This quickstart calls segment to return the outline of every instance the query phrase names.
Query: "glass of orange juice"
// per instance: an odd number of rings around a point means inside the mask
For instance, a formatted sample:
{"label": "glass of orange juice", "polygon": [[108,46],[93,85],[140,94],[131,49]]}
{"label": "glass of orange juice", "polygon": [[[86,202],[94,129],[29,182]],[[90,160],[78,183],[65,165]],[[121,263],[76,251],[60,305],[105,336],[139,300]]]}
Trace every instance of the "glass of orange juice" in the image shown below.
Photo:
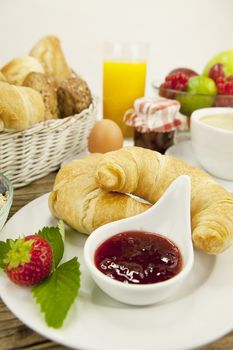
{"label": "glass of orange juice", "polygon": [[134,100],[140,97],[144,96],[145,90],[148,46],[144,43],[137,43],[133,44],[125,43],[106,43],[104,47],[103,78],[103,116],[114,121],[119,125],[123,132],[124,137],[131,137],[133,133],[133,129],[125,125],[123,118],[126,111],[133,107]]}

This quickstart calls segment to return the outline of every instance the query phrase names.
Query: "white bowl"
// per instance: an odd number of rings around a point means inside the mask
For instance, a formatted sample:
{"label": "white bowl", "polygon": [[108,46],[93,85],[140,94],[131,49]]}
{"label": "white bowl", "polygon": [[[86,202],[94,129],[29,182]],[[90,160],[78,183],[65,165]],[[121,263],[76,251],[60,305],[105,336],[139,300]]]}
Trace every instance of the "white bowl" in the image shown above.
{"label": "white bowl", "polygon": [[200,119],[203,117],[209,115],[223,114],[226,115],[233,115],[233,108],[204,108],[194,112],[191,116],[191,139],[194,152],[197,159],[206,171],[217,177],[229,180],[233,180],[233,131],[223,129],[207,124]]}
{"label": "white bowl", "polygon": [[[84,256],[86,264],[94,280],[101,289],[113,298],[124,303],[135,305],[143,305],[152,304],[163,300],[171,296],[182,283],[192,268],[193,262],[193,248],[191,236],[190,215],[190,180],[188,176],[184,175],[176,179],[170,186],[158,202],[145,212],[136,216],[107,224],[95,230],[88,238],[84,247]],[[174,277],[165,281],[156,283],[140,285],[128,284],[112,279],[101,272],[95,265],[94,259],[97,248],[107,239],[118,233],[133,230],[137,230],[160,234],[174,242],[179,249],[182,256],[183,263],[181,271]]]}
{"label": "white bowl", "polygon": [[13,199],[13,186],[10,180],[4,174],[0,173],[0,180],[6,188],[8,192],[8,198],[0,209],[0,230],[2,229],[8,217],[10,209],[12,205]]}

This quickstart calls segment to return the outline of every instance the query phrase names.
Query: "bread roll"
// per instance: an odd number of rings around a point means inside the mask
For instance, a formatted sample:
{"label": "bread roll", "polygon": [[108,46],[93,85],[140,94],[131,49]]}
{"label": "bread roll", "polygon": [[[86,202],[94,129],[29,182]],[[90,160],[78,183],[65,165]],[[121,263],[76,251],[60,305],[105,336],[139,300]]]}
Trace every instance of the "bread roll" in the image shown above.
{"label": "bread roll", "polygon": [[71,77],[72,73],[67,63],[61,47],[60,42],[58,38],[54,36],[47,36],[40,39],[30,52],[30,55],[38,59],[43,66],[46,74],[54,78],[57,83],[59,83],[63,80]]}
{"label": "bread roll", "polygon": [[8,82],[7,81],[5,77],[1,71],[0,72],[0,81]]}
{"label": "bread roll", "polygon": [[40,93],[43,99],[45,106],[45,120],[58,118],[59,114],[57,98],[56,89],[53,83],[45,74],[32,72],[33,73],[29,73],[23,83],[23,86],[29,87],[34,89]]}
{"label": "bread roll", "polygon": [[37,59],[33,57],[29,56],[22,56],[24,57],[19,57],[12,60],[4,66],[1,70],[5,77],[8,82],[12,84],[18,85],[22,85],[23,82],[27,75],[31,72],[37,72],[44,73],[44,71],[43,67]]}
{"label": "bread roll", "polygon": [[17,86],[12,85],[4,82],[0,82],[0,122],[1,130],[4,126],[4,129],[19,131],[26,129],[44,120],[45,108],[43,100],[41,96],[38,92],[33,89],[25,87]]}
{"label": "bread roll", "polygon": [[57,92],[59,109],[60,111],[61,117],[65,117],[80,113],[84,109],[88,108],[92,100],[91,93],[87,84],[85,81],[78,77],[72,78],[62,81],[58,88]]}

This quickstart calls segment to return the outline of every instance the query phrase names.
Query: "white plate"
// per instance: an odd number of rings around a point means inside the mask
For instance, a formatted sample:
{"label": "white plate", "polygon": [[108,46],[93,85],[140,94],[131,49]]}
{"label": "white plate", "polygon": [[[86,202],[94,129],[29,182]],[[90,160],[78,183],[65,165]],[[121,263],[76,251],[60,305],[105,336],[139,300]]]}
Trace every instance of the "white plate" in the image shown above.
{"label": "white plate", "polygon": [[[30,289],[17,286],[12,284],[3,272],[0,272],[0,295],[7,306],[19,319],[31,328],[42,335],[64,345],[81,350],[150,350],[154,349],[165,350],[178,350],[194,348],[212,341],[230,331],[233,327],[233,282],[232,275],[233,257],[232,250],[217,257],[209,256],[199,252],[195,252],[195,263],[192,271],[183,287],[171,299],[166,302],[146,307],[134,307],[119,303],[113,300],[101,291],[95,284],[88,273],[83,260],[83,248],[86,237],[71,230],[66,236],[65,260],[77,255],[81,263],[82,277],[80,294],[67,317],[62,329],[56,330],[47,327],[39,310],[32,297]],[[30,234],[35,232],[46,225],[55,225],[56,221],[51,215],[47,205],[48,193],[30,203],[15,214],[6,225],[0,235],[2,241],[9,237],[14,238],[21,234]]]}
{"label": "white plate", "polygon": [[[167,149],[166,154],[167,155],[173,156],[179,159],[183,160],[191,165],[192,165],[206,171],[200,164],[196,158],[193,150],[191,140],[187,140],[189,141],[183,141],[175,145],[174,145]],[[215,177],[214,176],[210,174],[215,180],[217,182],[223,186],[225,188],[231,192],[233,192],[233,181],[230,181]]]}

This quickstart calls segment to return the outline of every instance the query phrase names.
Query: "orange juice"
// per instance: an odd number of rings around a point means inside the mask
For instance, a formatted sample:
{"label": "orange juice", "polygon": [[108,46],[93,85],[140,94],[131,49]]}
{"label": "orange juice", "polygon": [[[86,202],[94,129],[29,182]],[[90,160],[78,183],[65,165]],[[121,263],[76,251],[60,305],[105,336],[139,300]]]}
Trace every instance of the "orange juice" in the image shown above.
{"label": "orange juice", "polygon": [[115,121],[121,128],[125,137],[129,137],[132,136],[133,132],[132,128],[126,126],[123,120],[123,116],[127,110],[133,107],[134,100],[140,97],[144,96],[146,75],[146,62],[135,62],[113,61],[108,60],[104,62],[103,71],[103,111],[104,117]]}

